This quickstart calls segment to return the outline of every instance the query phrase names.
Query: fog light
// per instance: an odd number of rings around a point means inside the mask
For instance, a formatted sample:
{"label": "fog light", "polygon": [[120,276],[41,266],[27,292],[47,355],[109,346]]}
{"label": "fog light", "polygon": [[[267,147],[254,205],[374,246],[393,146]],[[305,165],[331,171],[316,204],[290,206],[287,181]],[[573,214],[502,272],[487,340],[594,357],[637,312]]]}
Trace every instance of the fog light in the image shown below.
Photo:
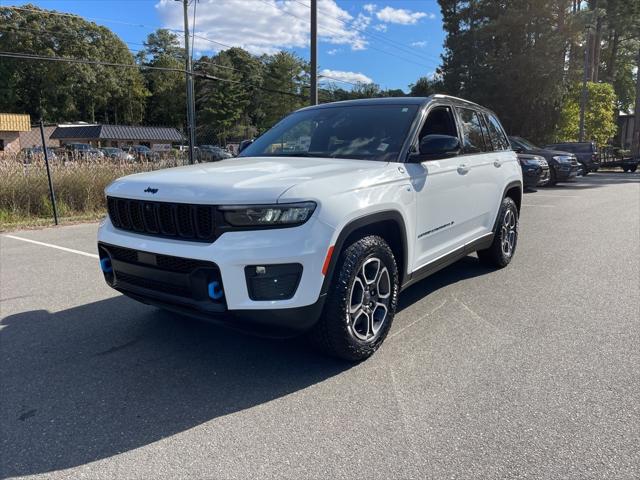
{"label": "fog light", "polygon": [[256,301],[281,300],[289,299],[293,297],[297,289],[303,269],[301,264],[293,263],[295,264],[284,264],[260,266],[249,266],[245,267],[245,273],[248,291],[250,299]]}

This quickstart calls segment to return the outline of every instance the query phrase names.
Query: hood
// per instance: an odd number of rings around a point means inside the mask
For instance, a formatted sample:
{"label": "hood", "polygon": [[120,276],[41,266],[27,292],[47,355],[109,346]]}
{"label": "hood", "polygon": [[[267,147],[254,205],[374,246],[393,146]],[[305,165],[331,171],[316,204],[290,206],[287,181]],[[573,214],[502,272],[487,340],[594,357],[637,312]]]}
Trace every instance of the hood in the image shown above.
{"label": "hood", "polygon": [[274,203],[287,190],[296,185],[312,180],[320,180],[335,176],[351,175],[360,171],[381,168],[385,163],[372,161],[324,158],[284,157],[243,157],[223,160],[216,162],[164,169],[131,175],[118,179],[106,188],[107,195],[119,197],[158,201],[169,201],[182,203],[233,204]]}

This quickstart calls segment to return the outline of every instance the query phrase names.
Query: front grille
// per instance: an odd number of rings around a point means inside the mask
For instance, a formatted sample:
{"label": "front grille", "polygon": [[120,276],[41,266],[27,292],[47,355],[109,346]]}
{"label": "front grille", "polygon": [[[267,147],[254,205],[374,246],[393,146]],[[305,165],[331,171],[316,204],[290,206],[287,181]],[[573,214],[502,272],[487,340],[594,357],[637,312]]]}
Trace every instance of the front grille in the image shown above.
{"label": "front grille", "polygon": [[114,226],[120,229],[150,235],[156,235],[196,241],[211,242],[215,239],[215,207],[207,205],[198,205],[162,202],[157,202],[111,197],[107,197],[107,203],[109,216]]}
{"label": "front grille", "polygon": [[120,272],[117,275],[117,284],[124,283],[135,286],[164,293],[188,298],[192,296],[190,288],[181,287],[155,280],[136,276]]}
{"label": "front grille", "polygon": [[[219,268],[214,262],[203,260],[179,257],[143,251],[98,242],[99,259],[108,259],[112,268],[109,272],[105,272],[105,278],[108,284],[119,290],[126,292],[131,292],[157,299],[169,298],[164,295],[180,297],[182,302],[207,311],[223,311],[226,307],[225,296],[213,298],[209,292],[210,285],[215,282],[222,289],[222,280]],[[145,289],[143,293],[136,289]]]}
{"label": "front grille", "polygon": [[[207,261],[178,257],[160,254],[155,254],[156,263],[158,268],[169,271],[184,273],[190,273],[199,268],[212,268],[213,264]],[[122,247],[112,246],[107,247],[110,256],[114,259],[129,263],[138,263],[138,251]]]}

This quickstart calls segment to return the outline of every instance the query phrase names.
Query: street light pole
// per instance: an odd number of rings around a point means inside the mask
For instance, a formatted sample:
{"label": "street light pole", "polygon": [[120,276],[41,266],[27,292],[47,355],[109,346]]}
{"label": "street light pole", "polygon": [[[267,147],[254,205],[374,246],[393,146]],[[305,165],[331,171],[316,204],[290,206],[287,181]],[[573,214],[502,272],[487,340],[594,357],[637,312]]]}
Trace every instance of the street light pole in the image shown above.
{"label": "street light pole", "polygon": [[317,57],[317,0],[311,0],[311,6],[310,21],[311,25],[310,38],[310,70],[311,68],[310,77],[310,105],[318,105],[318,98]]}
{"label": "street light pole", "polygon": [[193,81],[191,55],[190,56],[189,35],[188,10],[188,0],[183,0],[184,24],[185,52],[186,80],[187,114],[189,146],[189,163],[193,165],[194,161],[195,129],[195,117]]}

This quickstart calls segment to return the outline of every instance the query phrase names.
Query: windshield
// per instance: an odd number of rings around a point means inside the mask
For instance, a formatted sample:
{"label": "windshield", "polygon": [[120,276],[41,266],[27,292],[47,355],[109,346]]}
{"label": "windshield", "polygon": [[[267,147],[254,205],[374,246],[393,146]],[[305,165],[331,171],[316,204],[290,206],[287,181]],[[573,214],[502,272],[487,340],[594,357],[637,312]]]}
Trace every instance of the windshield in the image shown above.
{"label": "windshield", "polygon": [[344,158],[383,161],[396,161],[412,122],[418,109],[417,105],[354,105],[312,109],[296,112],[285,118],[244,150],[239,156],[294,156]]}
{"label": "windshield", "polygon": [[537,146],[525,139],[521,137],[509,137],[511,144],[524,149],[527,150],[534,150],[539,149]]}

